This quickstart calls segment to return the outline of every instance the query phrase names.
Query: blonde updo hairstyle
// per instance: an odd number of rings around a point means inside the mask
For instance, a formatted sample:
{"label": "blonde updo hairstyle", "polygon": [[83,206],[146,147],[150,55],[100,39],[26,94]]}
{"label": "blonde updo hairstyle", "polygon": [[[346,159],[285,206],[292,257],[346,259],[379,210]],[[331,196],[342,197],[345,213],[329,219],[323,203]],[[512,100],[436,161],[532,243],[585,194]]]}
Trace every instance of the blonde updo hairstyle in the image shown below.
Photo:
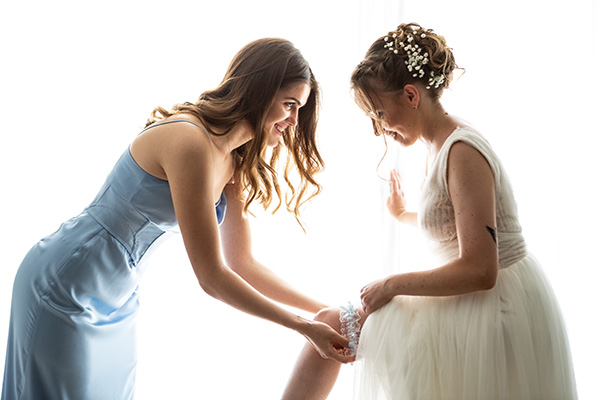
{"label": "blonde updo hairstyle", "polygon": [[[354,70],[351,77],[351,88],[357,103],[373,120],[375,125],[377,118],[371,96],[377,92],[389,93],[401,91],[408,84],[418,85],[427,90],[423,91],[434,99],[439,99],[444,89],[448,87],[453,75],[453,71],[457,68],[452,50],[447,46],[445,38],[435,33],[430,29],[425,29],[416,23],[400,24],[397,29],[378,39],[371,45],[364,58]],[[409,67],[411,54],[407,49],[407,43],[420,49],[420,55],[427,55],[427,62],[419,65],[419,71]],[[438,85],[430,83],[430,77],[436,77],[441,81]]]}

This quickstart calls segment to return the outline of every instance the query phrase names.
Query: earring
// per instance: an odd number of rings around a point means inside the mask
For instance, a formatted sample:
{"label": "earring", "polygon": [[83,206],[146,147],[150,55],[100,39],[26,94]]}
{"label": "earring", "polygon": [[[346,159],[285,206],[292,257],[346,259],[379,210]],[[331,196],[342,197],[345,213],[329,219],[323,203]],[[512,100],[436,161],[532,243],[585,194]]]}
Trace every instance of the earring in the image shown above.
{"label": "earring", "polygon": [[413,105],[413,109],[416,110],[417,110],[417,106],[415,105]]}

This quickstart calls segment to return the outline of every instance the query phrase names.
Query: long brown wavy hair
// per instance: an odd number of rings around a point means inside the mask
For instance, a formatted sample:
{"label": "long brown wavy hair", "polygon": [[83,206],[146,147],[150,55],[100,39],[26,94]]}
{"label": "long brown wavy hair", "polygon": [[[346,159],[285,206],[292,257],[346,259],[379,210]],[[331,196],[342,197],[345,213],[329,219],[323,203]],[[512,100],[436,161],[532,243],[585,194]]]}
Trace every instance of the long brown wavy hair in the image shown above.
{"label": "long brown wavy hair", "polygon": [[[283,170],[283,175],[287,188],[285,203],[287,210],[293,213],[301,226],[300,215],[301,206],[318,194],[322,188],[313,176],[325,168],[316,143],[316,130],[320,105],[320,89],[311,68],[298,49],[289,41],[276,38],[266,38],[251,42],[241,49],[232,60],[222,81],[217,88],[202,93],[195,103],[187,102],[175,105],[170,112],[158,106],[148,120],[146,126],[176,114],[189,114],[199,119],[212,135],[227,135],[239,122],[246,121],[254,131],[254,138],[236,150],[236,178],[240,181],[243,193],[246,193],[244,213],[252,203],[257,200],[266,211],[271,205],[275,194],[278,200],[272,212],[276,212],[282,204],[282,195],[277,172],[281,150],[284,146],[287,153]],[[278,91],[302,83],[310,84],[311,91],[306,104],[299,110],[297,127],[287,127],[283,135],[283,146],[279,144],[269,152],[267,143],[269,127],[265,127],[266,117]],[[295,170],[300,180],[295,185],[290,174]]]}

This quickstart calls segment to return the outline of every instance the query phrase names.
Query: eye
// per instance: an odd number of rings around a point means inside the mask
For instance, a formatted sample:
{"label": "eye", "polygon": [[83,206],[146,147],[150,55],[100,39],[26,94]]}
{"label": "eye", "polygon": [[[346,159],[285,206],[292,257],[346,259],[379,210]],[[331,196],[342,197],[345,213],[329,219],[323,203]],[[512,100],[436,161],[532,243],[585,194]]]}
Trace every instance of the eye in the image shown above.
{"label": "eye", "polygon": [[284,105],[286,108],[291,110],[296,104],[295,102],[285,102]]}

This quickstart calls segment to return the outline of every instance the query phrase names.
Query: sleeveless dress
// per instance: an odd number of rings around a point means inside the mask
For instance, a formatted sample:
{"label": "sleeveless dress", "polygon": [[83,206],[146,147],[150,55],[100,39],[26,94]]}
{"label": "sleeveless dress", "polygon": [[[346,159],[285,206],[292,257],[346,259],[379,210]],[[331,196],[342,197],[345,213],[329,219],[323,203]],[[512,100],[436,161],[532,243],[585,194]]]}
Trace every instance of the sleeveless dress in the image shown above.
{"label": "sleeveless dress", "polygon": [[[66,222],[54,233],[43,239],[30,250],[18,270],[14,284],[2,396],[3,400],[28,399],[120,400],[133,398],[136,366],[136,317],[138,306],[138,285],[143,274],[148,255],[169,234],[178,228],[168,182],[148,174],[133,159],[128,149],[119,159],[96,198],[82,213]],[[226,200],[223,193],[216,209],[218,223],[223,220],[226,209]],[[192,121],[176,120],[156,124],[146,129],[167,123]]]}
{"label": "sleeveless dress", "polygon": [[490,290],[455,296],[439,297],[413,296],[397,296],[389,303],[369,316],[363,327],[359,344],[355,388],[356,398],[362,400],[389,399],[515,400],[564,400],[577,398],[569,345],[561,313],[552,289],[535,258],[528,252],[521,232],[511,186],[503,168],[487,141],[470,128],[459,127],[448,138],[437,156],[423,185],[418,216],[419,225],[431,242],[442,263],[456,259],[459,251],[453,208],[448,189],[447,178],[448,155],[452,145],[460,141],[472,146],[485,157],[492,169],[495,181],[499,263],[499,270],[496,286]]}

